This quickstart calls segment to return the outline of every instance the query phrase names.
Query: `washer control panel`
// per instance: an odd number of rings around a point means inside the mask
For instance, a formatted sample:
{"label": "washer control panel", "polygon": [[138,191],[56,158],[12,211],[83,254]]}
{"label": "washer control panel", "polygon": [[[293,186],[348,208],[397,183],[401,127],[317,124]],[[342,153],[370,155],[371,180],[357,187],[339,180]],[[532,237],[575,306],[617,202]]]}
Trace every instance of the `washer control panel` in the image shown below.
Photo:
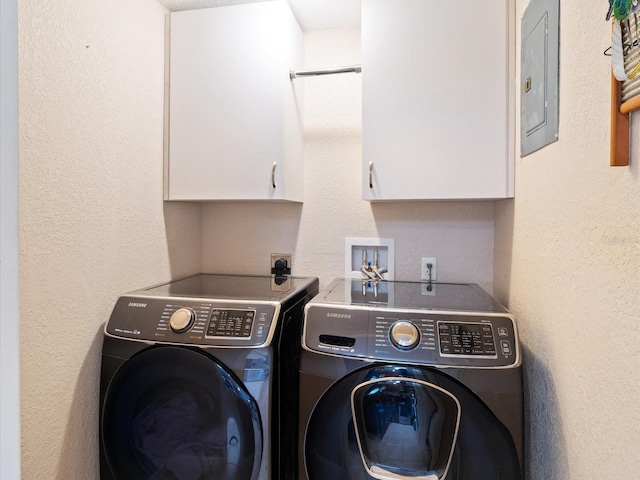
{"label": "washer control panel", "polygon": [[148,341],[187,344],[236,347],[252,347],[266,345],[271,339],[275,326],[277,310],[276,305],[261,303],[247,303],[211,300],[151,298],[125,297],[118,300],[106,328],[107,333],[115,336]]}
{"label": "washer control panel", "polygon": [[257,311],[249,309],[228,309],[214,308],[209,320],[206,332],[206,336],[224,338],[228,337],[247,338],[251,336],[254,320]]}
{"label": "washer control panel", "polygon": [[316,304],[309,304],[306,309],[303,344],[309,350],[340,356],[364,358],[379,361],[391,361],[451,366],[507,367],[520,363],[514,319],[508,314],[491,315],[480,312],[455,314],[449,312],[423,311],[399,311],[376,309],[343,308]]}
{"label": "washer control panel", "polygon": [[494,338],[493,325],[490,323],[474,323],[446,322],[437,322],[440,351],[440,355],[460,355],[483,356],[496,357],[496,347]]}

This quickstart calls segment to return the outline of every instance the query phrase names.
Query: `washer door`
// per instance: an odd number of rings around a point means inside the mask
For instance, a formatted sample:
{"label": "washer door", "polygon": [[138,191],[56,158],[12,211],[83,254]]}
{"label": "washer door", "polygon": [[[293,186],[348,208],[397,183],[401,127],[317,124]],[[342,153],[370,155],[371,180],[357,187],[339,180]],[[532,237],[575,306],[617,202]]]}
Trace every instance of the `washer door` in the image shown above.
{"label": "washer door", "polygon": [[262,452],[262,432],[257,403],[235,377],[213,358],[202,352],[180,347],[158,347],[142,351],[124,364],[114,377],[105,395],[101,420],[102,443],[105,457],[115,480],[255,480],[258,476]]}
{"label": "washer door", "polygon": [[309,480],[366,480],[374,478],[382,480],[517,480],[522,478],[517,453],[509,432],[477,396],[448,376],[436,370],[407,366],[372,366],[354,372],[337,381],[318,401],[308,422],[305,438],[305,466]]}

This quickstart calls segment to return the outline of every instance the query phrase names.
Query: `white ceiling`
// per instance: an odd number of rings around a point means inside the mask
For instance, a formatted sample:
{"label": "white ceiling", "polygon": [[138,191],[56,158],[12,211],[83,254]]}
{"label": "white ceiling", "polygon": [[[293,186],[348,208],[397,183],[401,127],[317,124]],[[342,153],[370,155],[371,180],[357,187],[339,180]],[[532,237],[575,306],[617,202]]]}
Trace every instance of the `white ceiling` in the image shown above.
{"label": "white ceiling", "polygon": [[[312,30],[356,26],[360,26],[361,6],[361,0],[287,0],[302,29],[307,30]],[[266,0],[157,0],[170,11],[178,11],[257,2]]]}

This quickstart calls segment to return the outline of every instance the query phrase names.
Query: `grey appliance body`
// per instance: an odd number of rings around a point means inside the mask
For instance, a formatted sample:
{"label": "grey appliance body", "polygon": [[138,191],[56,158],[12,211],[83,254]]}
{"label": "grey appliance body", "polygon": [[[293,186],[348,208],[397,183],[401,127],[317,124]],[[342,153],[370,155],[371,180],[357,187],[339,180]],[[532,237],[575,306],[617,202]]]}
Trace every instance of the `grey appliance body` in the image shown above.
{"label": "grey appliance body", "polygon": [[521,361],[516,324],[512,315],[476,284],[427,284],[415,282],[373,282],[337,279],[306,305],[300,369],[299,478],[311,480],[419,479],[440,480],[521,480],[523,467],[523,390]]}
{"label": "grey appliance body", "polygon": [[299,346],[304,306],[318,291],[318,280],[314,278],[285,278],[202,274],[126,294],[119,298],[104,331],[100,392],[100,480],[274,480],[288,477],[285,459],[294,454],[297,446],[280,434],[279,424],[296,424]]}

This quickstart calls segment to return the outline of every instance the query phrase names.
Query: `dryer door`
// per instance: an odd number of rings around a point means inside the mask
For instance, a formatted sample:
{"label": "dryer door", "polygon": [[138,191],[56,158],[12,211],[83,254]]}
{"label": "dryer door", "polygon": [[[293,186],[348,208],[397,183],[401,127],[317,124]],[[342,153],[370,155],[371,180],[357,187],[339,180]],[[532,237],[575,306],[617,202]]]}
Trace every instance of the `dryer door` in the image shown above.
{"label": "dryer door", "polygon": [[522,478],[517,453],[509,432],[481,400],[466,388],[440,371],[417,367],[388,365],[367,367],[350,374],[336,382],[318,401],[308,422],[305,438],[305,466],[309,480],[347,479],[352,480],[378,479],[385,480],[517,480]]}
{"label": "dryer door", "polygon": [[258,407],[255,401],[235,376],[213,358],[199,351],[178,347],[159,347],[145,350],[133,357],[122,366],[113,379],[106,393],[101,420],[101,441],[108,475],[115,480],[140,480],[157,479],[202,480],[213,479],[236,480],[255,480],[258,476],[262,452],[262,431]]}

